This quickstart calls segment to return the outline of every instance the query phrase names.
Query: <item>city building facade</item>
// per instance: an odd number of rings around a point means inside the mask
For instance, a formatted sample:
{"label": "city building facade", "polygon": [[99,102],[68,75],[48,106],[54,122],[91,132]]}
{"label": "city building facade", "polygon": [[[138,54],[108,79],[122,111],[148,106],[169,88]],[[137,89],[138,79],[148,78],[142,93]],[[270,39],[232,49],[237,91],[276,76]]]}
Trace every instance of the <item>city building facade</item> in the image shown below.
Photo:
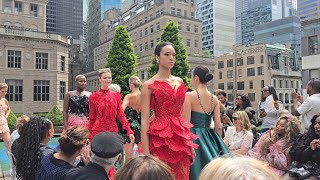
{"label": "city building facade", "polygon": [[0,82],[4,82],[8,84],[9,88],[6,97],[11,107],[12,111],[16,113],[33,114],[47,112],[51,110],[55,104],[62,110],[64,94],[68,88],[68,68],[69,60],[68,53],[70,44],[67,38],[58,35],[45,32],[46,20],[46,0],[31,0],[9,1],[0,1]]}
{"label": "city building facade", "polygon": [[301,21],[316,19],[320,18],[320,0],[299,0],[298,3],[298,14],[301,19]]}
{"label": "city building facade", "polygon": [[[202,56],[201,36],[201,23],[197,18],[195,13],[197,9],[196,4],[191,1],[190,2],[180,1],[173,1],[173,2],[161,0],[153,1],[155,0],[150,0],[143,3],[137,3],[127,11],[120,14],[112,9],[108,10],[118,15],[118,17],[113,19],[105,19],[100,25],[100,45],[94,49],[94,67],[95,71],[105,67],[108,51],[111,47],[113,38],[115,34],[115,29],[117,25],[126,25],[132,39],[135,54],[138,56],[137,62],[138,62],[137,70],[139,77],[143,80],[148,80],[148,73],[147,69],[151,65],[151,61],[154,56],[154,49],[157,43],[160,42],[160,37],[165,26],[168,21],[171,20],[177,23],[183,42],[188,53],[188,61],[192,68],[200,64],[209,66],[213,71],[213,59],[209,59]],[[99,85],[98,80],[98,76],[94,75],[92,79],[90,77],[92,73],[86,74],[89,79],[88,88],[93,90],[97,89]]]}
{"label": "city building facade", "polygon": [[301,45],[302,49],[302,87],[303,91],[302,92],[305,99],[308,96],[306,92],[306,88],[308,81],[312,79],[313,78],[318,78],[319,80],[320,74],[320,18],[317,19],[302,21],[302,31],[301,29],[302,35]]}
{"label": "city building facade", "polygon": [[191,2],[198,4],[198,14],[197,12],[199,18],[202,22],[202,48],[207,50],[214,56],[219,56],[228,52],[232,51],[232,47],[235,43],[235,0],[198,0],[198,2],[191,0]]}
{"label": "city building facade", "polygon": [[293,50],[284,47],[265,44],[257,44],[253,45],[248,45],[234,46],[233,52],[216,58],[216,63],[214,73],[215,80],[214,83],[214,89],[222,89],[228,94],[228,101],[233,102],[238,94],[244,94],[248,96],[252,104],[252,107],[256,109],[261,96],[261,89],[265,86],[269,85],[273,86],[276,90],[280,101],[282,101],[286,109],[291,110],[292,106],[290,94],[292,89],[296,88],[300,89],[301,81],[301,73],[297,66],[295,54]]}
{"label": "city building facade", "polygon": [[301,66],[301,27],[300,18],[297,16],[290,16],[285,18],[269,22],[264,24],[258,25],[253,28],[254,34],[254,42],[256,43],[260,43],[275,44],[277,43],[286,45],[286,47],[290,47],[290,48],[295,50],[296,55],[298,59],[298,64],[300,68]]}

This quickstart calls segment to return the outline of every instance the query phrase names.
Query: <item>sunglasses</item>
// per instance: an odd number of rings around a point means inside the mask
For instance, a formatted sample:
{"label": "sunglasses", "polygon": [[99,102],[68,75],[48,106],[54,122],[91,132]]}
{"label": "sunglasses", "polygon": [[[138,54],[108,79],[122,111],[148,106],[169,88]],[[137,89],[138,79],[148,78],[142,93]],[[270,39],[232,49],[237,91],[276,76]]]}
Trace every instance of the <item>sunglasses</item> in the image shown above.
{"label": "sunglasses", "polygon": [[236,120],[240,118],[237,117],[232,117],[232,120]]}

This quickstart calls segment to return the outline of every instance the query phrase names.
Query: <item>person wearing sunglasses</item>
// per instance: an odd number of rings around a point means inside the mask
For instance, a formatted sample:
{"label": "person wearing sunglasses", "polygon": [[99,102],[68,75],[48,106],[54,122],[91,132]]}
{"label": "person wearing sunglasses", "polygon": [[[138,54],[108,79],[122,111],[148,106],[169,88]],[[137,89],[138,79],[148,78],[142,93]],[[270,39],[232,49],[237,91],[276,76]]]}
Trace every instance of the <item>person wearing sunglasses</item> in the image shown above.
{"label": "person wearing sunglasses", "polygon": [[230,150],[231,154],[236,155],[246,155],[248,151],[252,146],[253,138],[253,134],[251,131],[251,124],[249,120],[249,118],[246,111],[237,111],[233,113],[232,118],[233,122],[233,126],[228,127],[224,138],[224,142]]}

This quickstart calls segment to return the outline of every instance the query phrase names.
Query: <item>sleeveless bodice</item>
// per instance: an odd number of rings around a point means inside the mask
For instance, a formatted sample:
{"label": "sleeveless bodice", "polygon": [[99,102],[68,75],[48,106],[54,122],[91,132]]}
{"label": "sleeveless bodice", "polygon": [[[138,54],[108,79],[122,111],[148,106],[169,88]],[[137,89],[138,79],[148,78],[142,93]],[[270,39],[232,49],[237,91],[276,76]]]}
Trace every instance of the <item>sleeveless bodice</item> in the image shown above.
{"label": "sleeveless bodice", "polygon": [[83,96],[71,96],[69,100],[69,112],[70,114],[74,114],[78,116],[84,116],[88,117],[89,115],[89,97],[85,95],[81,95]]}
{"label": "sleeveless bodice", "polygon": [[210,127],[212,115],[209,115],[205,113],[197,112],[192,111],[191,114],[191,123],[192,123],[194,127],[192,128],[208,128]]}
{"label": "sleeveless bodice", "polygon": [[8,108],[8,106],[6,105],[0,105],[0,116],[4,116],[5,118],[5,114]]}

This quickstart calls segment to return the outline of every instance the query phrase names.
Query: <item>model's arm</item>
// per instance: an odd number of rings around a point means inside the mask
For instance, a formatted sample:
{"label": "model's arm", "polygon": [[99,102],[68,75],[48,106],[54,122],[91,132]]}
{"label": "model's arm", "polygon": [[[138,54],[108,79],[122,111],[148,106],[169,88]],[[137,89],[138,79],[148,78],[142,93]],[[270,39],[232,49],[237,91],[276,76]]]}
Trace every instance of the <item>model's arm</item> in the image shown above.
{"label": "model's arm", "polygon": [[127,134],[128,136],[134,134],[130,127],[130,123],[128,122],[124,113],[124,111],[122,107],[121,95],[120,93],[116,93],[118,105],[117,110],[117,114],[120,121],[122,125],[122,129],[123,129],[127,130]]}
{"label": "model's arm", "polygon": [[150,108],[151,92],[152,91],[148,89],[148,84],[149,83],[145,82],[142,87],[141,94],[141,137],[143,152],[146,155],[150,154],[149,149],[149,140],[148,135],[147,133],[149,129],[149,125],[150,121],[149,122]]}
{"label": "model's arm", "polygon": [[8,108],[6,112],[5,117],[8,118],[11,112],[11,108],[7,100],[5,98],[4,100]]}
{"label": "model's arm", "polygon": [[222,128],[220,116],[220,110],[221,108],[220,103],[217,103],[219,102],[217,98],[214,95],[215,102],[217,102],[215,106],[213,113],[214,113],[214,119],[215,127],[214,125],[215,131],[220,135],[218,136],[222,137]]}
{"label": "model's arm", "polygon": [[69,104],[70,96],[69,92],[68,91],[65,95],[63,105],[63,115],[64,127],[65,131],[67,129],[68,119]]}
{"label": "model's arm", "polygon": [[129,99],[130,99],[129,95],[126,95],[123,100],[122,104],[122,108],[124,112],[129,103]]}
{"label": "model's arm", "polygon": [[188,93],[186,93],[186,95],[182,110],[182,113],[184,120],[190,122],[191,118],[191,104],[190,97],[191,99],[191,95],[188,91]]}
{"label": "model's arm", "polygon": [[92,129],[96,119],[96,111],[95,102],[96,104],[95,99],[95,94],[93,94],[90,96],[89,103],[89,120],[88,129],[90,132],[91,134],[92,130]]}

